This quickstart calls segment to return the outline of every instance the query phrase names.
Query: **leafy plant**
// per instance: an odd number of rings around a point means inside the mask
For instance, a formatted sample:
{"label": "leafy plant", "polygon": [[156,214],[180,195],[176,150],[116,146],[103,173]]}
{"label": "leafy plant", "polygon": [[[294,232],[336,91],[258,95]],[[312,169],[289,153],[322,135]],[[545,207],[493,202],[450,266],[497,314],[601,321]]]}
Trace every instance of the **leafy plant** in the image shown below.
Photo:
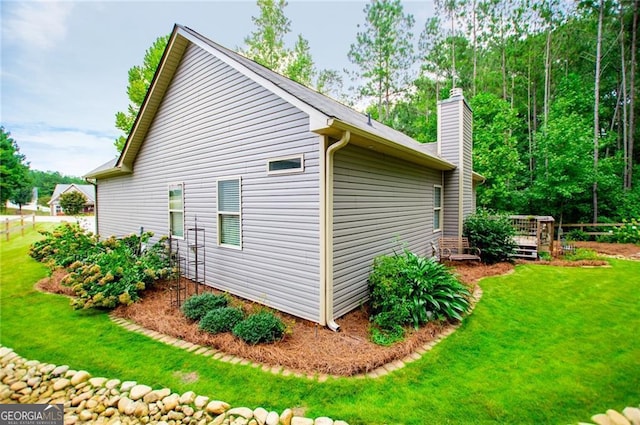
{"label": "leafy plant", "polygon": [[283,337],[285,330],[285,325],[280,319],[271,312],[267,311],[263,311],[249,316],[244,320],[235,325],[232,330],[233,334],[249,344],[255,345],[259,343],[269,343],[277,341]]}
{"label": "leafy plant", "polygon": [[222,307],[210,311],[203,316],[199,324],[199,329],[214,334],[231,331],[244,317],[243,311],[237,308],[229,307]]}
{"label": "leafy plant", "polygon": [[537,253],[540,260],[546,261],[550,261],[552,260],[552,256],[551,253],[543,251]]}
{"label": "leafy plant", "polygon": [[385,346],[390,346],[397,342],[403,340],[405,333],[404,328],[398,325],[394,325],[391,329],[384,329],[374,326],[370,327],[369,331],[372,342],[378,345]]}
{"label": "leafy plant", "polygon": [[182,312],[189,320],[198,321],[202,319],[206,314],[213,310],[226,307],[228,303],[228,297],[224,294],[217,295],[212,293],[207,292],[202,294],[192,296],[185,301],[182,306]]}
{"label": "leafy plant", "polygon": [[613,229],[613,234],[612,236],[615,242],[620,243],[625,243],[640,244],[640,219],[637,220],[634,218],[629,221],[623,219],[623,226],[617,227]]}
{"label": "leafy plant", "polygon": [[29,255],[37,261],[44,262],[52,269],[58,267],[66,267],[77,261],[81,261],[104,250],[97,236],[84,230],[78,223],[69,223],[65,222],[58,226],[52,231],[40,231],[44,238],[32,244],[30,248]]}
{"label": "leafy plant", "polygon": [[404,334],[402,326],[410,323],[416,328],[429,321],[434,320],[462,319],[462,315],[469,309],[469,292],[446,267],[432,258],[426,259],[406,250],[403,255],[380,256],[375,259],[372,273],[369,278],[370,299],[373,312],[371,320],[378,330],[371,330],[372,340],[385,343],[389,341],[401,339]]}
{"label": "leafy plant", "polygon": [[589,239],[589,235],[585,232],[580,229],[574,229],[566,233],[566,240],[571,241],[588,241]]}
{"label": "leafy plant", "polygon": [[514,240],[515,231],[509,219],[506,215],[493,215],[485,210],[478,210],[475,214],[468,216],[464,223],[463,234],[469,239],[470,245],[477,247],[481,249],[483,262],[490,264],[509,260],[514,253],[517,245]]}
{"label": "leafy plant", "polygon": [[592,260],[596,260],[600,259],[596,251],[589,249],[581,248],[577,248],[575,251],[564,256],[564,260],[565,259],[569,261]]}
{"label": "leafy plant", "polygon": [[72,288],[77,297],[71,301],[74,308],[88,308],[92,307],[113,308],[119,304],[127,305],[139,299],[139,293],[159,279],[169,275],[170,270],[166,254],[166,244],[164,239],[145,249],[142,249],[153,235],[150,231],[137,235],[133,234],[121,239],[113,237],[101,241],[94,235],[84,230],[77,224],[64,223],[52,232],[43,232],[46,238],[33,244],[30,249],[30,255],[35,259],[45,263],[52,269],[65,266],[71,272],[60,282]]}

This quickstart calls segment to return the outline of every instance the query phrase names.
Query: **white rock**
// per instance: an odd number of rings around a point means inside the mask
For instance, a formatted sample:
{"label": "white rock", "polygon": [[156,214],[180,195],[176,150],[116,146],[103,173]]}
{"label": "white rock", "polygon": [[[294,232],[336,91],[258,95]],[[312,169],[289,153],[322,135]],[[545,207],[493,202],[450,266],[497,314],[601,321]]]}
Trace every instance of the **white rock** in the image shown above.
{"label": "white rock", "polygon": [[291,419],[291,425],[314,425],[314,423],[313,419],[295,416]]}
{"label": "white rock", "polygon": [[196,408],[201,409],[205,407],[209,401],[209,397],[203,396],[197,396],[195,399],[194,403],[196,407]]}
{"label": "white rock", "polygon": [[89,382],[93,387],[97,388],[101,388],[107,381],[107,378],[101,377],[95,377],[90,379],[89,378]]}
{"label": "white rock", "polygon": [[168,412],[173,410],[179,403],[179,396],[176,394],[171,394],[163,399],[162,401],[163,405],[162,409],[164,412]]}
{"label": "white rock", "polygon": [[58,391],[63,389],[70,385],[70,380],[66,378],[61,378],[57,380],[56,380],[53,385],[53,389],[54,391]]}
{"label": "white rock", "polygon": [[207,413],[213,414],[220,415],[224,413],[229,409],[230,405],[222,401],[217,400],[213,400],[208,403],[205,409]]}
{"label": "white rock", "polygon": [[331,418],[327,417],[319,417],[314,420],[314,425],[334,425],[334,421]]}
{"label": "white rock", "polygon": [[265,423],[265,425],[278,425],[279,423],[280,422],[278,413],[274,411],[268,413]]}
{"label": "white rock", "polygon": [[281,414],[279,418],[280,423],[283,425],[290,425],[293,417],[293,413],[291,409],[285,409]]}
{"label": "white rock", "polygon": [[188,406],[184,406],[182,410],[182,412],[186,415],[184,416],[191,417],[195,412],[195,411],[192,407]]}
{"label": "white rock", "polygon": [[266,423],[266,419],[268,415],[268,411],[261,407],[257,407],[259,408],[254,409],[253,414],[254,417],[257,421],[259,425],[263,425]]}
{"label": "white rock", "polygon": [[117,379],[111,379],[105,383],[105,388],[109,389],[109,390],[113,389],[119,385],[121,381]]}
{"label": "white rock", "polygon": [[62,365],[57,367],[51,372],[52,377],[53,376],[60,376],[64,374],[69,370],[69,366],[67,365]]}
{"label": "white rock", "polygon": [[621,414],[615,410],[611,409],[610,409],[606,411],[607,416],[610,418],[611,422],[615,425],[631,425],[631,423]]}
{"label": "white rock", "polygon": [[86,371],[81,370],[81,371],[76,372],[71,379],[71,385],[75,386],[86,381],[90,379],[91,375]]}
{"label": "white rock", "polygon": [[190,404],[194,402],[195,398],[195,394],[193,391],[189,391],[182,394],[182,395],[179,400],[181,405],[182,404]]}
{"label": "white rock", "polygon": [[130,391],[133,387],[137,385],[137,382],[133,381],[126,381],[121,383],[120,390],[122,392],[126,392]]}
{"label": "white rock", "polygon": [[137,385],[130,389],[130,391],[129,398],[133,400],[139,400],[152,391],[152,388],[146,385]]}
{"label": "white rock", "polygon": [[234,408],[227,411],[227,415],[241,416],[242,417],[246,419],[250,419],[253,418],[253,412],[250,408],[244,407],[236,407],[238,408]]}
{"label": "white rock", "polygon": [[622,412],[629,421],[634,425],[640,425],[640,408],[630,407],[626,407]]}

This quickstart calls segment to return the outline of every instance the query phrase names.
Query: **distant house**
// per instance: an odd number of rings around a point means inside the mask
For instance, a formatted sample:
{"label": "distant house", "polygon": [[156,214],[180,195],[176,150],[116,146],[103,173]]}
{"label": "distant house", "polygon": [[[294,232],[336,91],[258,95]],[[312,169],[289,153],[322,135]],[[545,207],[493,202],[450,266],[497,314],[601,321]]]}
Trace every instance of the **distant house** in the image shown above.
{"label": "distant house", "polygon": [[271,71],[242,56],[215,43],[187,27],[176,25],[120,158],[86,174],[97,183],[97,230],[102,236],[130,234],[142,228],[177,239],[184,253],[193,242],[190,230],[196,222],[205,229],[206,284],[334,329],[338,326],[334,320],[359,306],[368,298],[367,280],[374,257],[407,248],[424,255],[431,255],[431,243],[443,235],[460,236],[464,218],[475,210],[475,184],[483,179],[472,171],[472,112],[459,89],[438,105],[438,142],[425,145],[350,108]]}
{"label": "distant house", "polygon": [[50,215],[55,216],[64,215],[64,211],[60,205],[60,197],[65,193],[76,191],[82,193],[87,200],[83,213],[88,214],[93,214],[95,209],[95,186],[90,184],[86,185],[80,184],[57,184],[52,195],[51,199],[48,203],[50,207]]}

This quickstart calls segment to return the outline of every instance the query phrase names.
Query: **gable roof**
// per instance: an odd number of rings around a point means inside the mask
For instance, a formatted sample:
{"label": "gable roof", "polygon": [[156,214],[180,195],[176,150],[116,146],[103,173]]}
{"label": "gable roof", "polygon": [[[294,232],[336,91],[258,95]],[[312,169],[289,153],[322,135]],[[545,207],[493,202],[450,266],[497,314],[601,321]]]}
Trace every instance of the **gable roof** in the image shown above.
{"label": "gable roof", "polygon": [[455,170],[455,165],[439,157],[436,153],[435,143],[423,144],[404,134],[366,116],[343,104],[279,74],[247,58],[208,39],[190,28],[176,24],[174,28],[153,79],[120,157],[113,165],[107,163],[88,173],[85,177],[102,178],[125,174],[132,172],[136,156],[189,43],[195,44],[300,109],[310,115],[310,131],[338,138],[347,130],[351,132],[351,143],[414,162],[426,165],[439,170]]}
{"label": "gable roof", "polygon": [[95,203],[95,187],[90,184],[86,185],[73,183],[71,184],[57,184],[52,195],[51,199],[48,204],[50,205],[54,202],[58,200],[61,195],[65,193],[74,189],[78,191],[84,195],[87,200],[87,203]]}

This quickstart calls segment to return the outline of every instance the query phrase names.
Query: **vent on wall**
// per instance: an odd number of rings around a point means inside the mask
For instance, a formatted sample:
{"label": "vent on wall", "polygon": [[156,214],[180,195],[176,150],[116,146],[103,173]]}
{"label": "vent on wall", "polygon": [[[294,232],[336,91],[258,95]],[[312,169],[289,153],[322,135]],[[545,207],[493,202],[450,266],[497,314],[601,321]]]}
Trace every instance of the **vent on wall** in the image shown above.
{"label": "vent on wall", "polygon": [[462,88],[452,88],[450,91],[450,98],[457,97],[461,97],[463,96],[463,92]]}

